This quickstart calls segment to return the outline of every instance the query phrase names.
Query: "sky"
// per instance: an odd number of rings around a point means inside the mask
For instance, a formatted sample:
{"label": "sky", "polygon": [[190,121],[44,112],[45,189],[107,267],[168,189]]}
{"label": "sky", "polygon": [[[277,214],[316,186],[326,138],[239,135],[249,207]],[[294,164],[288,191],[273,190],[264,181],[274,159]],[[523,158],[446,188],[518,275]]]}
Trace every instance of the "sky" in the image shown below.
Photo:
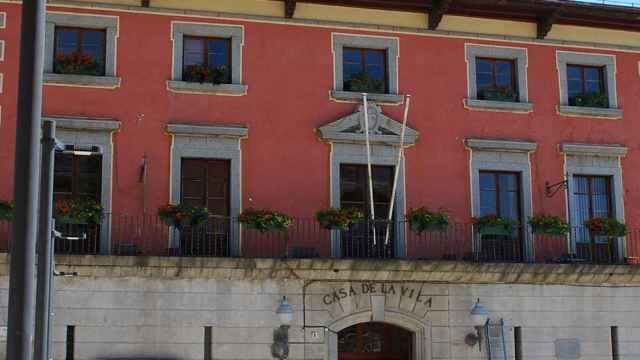
{"label": "sky", "polygon": [[576,1],[592,3],[598,3],[602,4],[603,2],[608,4],[617,5],[624,5],[640,7],[640,0],[589,0],[573,0]]}

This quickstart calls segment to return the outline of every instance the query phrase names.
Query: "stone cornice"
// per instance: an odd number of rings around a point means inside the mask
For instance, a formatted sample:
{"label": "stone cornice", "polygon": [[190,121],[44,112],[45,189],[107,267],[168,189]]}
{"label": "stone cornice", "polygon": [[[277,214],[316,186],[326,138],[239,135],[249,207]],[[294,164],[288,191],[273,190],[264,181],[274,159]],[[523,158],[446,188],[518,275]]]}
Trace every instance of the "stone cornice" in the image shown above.
{"label": "stone cornice", "polygon": [[589,144],[567,143],[562,143],[560,146],[560,151],[566,154],[571,155],[603,156],[610,157],[618,157],[627,155],[628,148],[622,145],[614,144]]}
{"label": "stone cornice", "polygon": [[182,124],[167,124],[167,132],[173,135],[196,136],[221,136],[242,138],[248,136],[248,128],[241,125],[204,125]]}
{"label": "stone cornice", "polygon": [[76,118],[50,116],[52,117],[43,117],[43,120],[55,121],[57,128],[66,129],[86,131],[101,131],[112,132],[120,129],[121,123],[118,121],[111,119]]}
{"label": "stone cornice", "polygon": [[537,144],[533,142],[510,140],[484,139],[470,138],[465,140],[466,146],[474,150],[493,151],[520,152],[531,152],[537,150]]}

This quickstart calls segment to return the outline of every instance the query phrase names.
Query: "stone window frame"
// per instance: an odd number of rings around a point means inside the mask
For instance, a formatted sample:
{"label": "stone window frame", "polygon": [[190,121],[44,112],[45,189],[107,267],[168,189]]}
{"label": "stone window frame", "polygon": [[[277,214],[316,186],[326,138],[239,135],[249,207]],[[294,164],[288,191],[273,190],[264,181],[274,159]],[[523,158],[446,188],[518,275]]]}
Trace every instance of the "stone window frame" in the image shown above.
{"label": "stone window frame", "polygon": [[[247,94],[248,87],[242,84],[243,64],[242,56],[244,44],[244,26],[240,25],[171,21],[171,39],[173,44],[172,51],[172,67],[171,80],[167,80],[167,89],[172,92],[183,93],[236,96],[242,96]],[[182,81],[183,65],[183,56],[184,36],[192,36],[231,38],[231,84],[221,84],[197,83]]]}
{"label": "stone window frame", "polygon": [[[48,85],[56,85],[90,87],[113,89],[118,88],[121,83],[121,79],[116,76],[117,46],[117,40],[119,32],[119,17],[110,15],[86,14],[79,14],[47,12],[46,19],[45,47],[44,68],[44,83]],[[101,76],[66,74],[56,74],[53,70],[53,66],[55,47],[55,31],[57,26],[65,26],[106,30],[105,61],[105,75]]]}
{"label": "stone window frame", "polygon": [[[523,48],[465,43],[465,58],[467,65],[467,88],[468,92],[467,97],[464,101],[465,107],[470,110],[497,111],[507,111],[517,113],[529,113],[533,111],[533,104],[529,102],[528,85],[528,48]],[[483,57],[510,60],[516,61],[516,76],[519,100],[518,102],[509,102],[482,100],[477,99],[477,81],[476,62],[478,57]]]}
{"label": "stone window frame", "polygon": [[[63,144],[67,145],[94,146],[99,150],[102,156],[101,195],[100,202],[104,209],[104,213],[108,216],[112,214],[113,170],[114,154],[113,133],[119,131],[121,122],[111,119],[74,118],[68,117],[47,116],[42,119],[55,122],[56,130],[56,136]],[[104,255],[109,254],[111,247],[111,226],[100,226],[100,247],[99,252]]]}
{"label": "stone window frame", "polygon": [[[181,170],[183,158],[194,158],[230,160],[230,218],[237,218],[242,210],[242,169],[241,140],[247,138],[248,130],[245,126],[221,125],[198,125],[174,123],[169,123],[166,130],[171,137],[170,193],[170,203],[180,203],[181,195]],[[230,256],[241,256],[241,233],[238,227],[232,226],[230,236],[232,240],[230,246]],[[177,240],[172,234],[169,247],[175,244]]]}
{"label": "stone window frame", "polygon": [[332,33],[333,68],[334,78],[334,87],[330,92],[330,98],[336,101],[359,102],[363,101],[361,93],[356,92],[344,91],[343,87],[344,83],[343,74],[343,48],[348,47],[363,48],[385,50],[387,55],[387,66],[388,90],[388,94],[368,94],[368,99],[373,102],[392,104],[401,104],[404,99],[399,93],[399,67],[398,63],[399,55],[399,45],[400,39],[397,37],[390,37],[352,34],[338,33]]}
{"label": "stone window frame", "polygon": [[[567,212],[569,221],[571,226],[578,226],[581,224],[575,224],[575,216],[572,212],[577,208],[573,194],[574,192],[573,177],[576,175],[584,175],[607,176],[611,177],[612,191],[613,213],[616,219],[622,222],[625,222],[624,192],[621,162],[621,158],[627,154],[628,148],[622,145],[612,144],[594,144],[562,143],[559,148],[564,157],[565,169],[568,182],[565,192],[566,198],[568,202]],[[623,259],[626,253],[626,242],[624,237],[619,237],[617,246],[619,259]],[[575,239],[571,237],[570,244],[572,252],[575,253],[576,249]]]}
{"label": "stone window frame", "polygon": [[0,62],[5,60],[6,43],[5,40],[0,40]]}
{"label": "stone window frame", "polygon": [[[465,140],[465,145],[470,151],[470,169],[471,211],[473,218],[480,215],[480,171],[503,171],[516,172],[520,174],[521,200],[521,216],[520,223],[525,224],[533,215],[532,175],[531,168],[530,154],[536,151],[538,143],[518,140],[501,140],[469,138]],[[529,231],[523,231],[523,257],[525,261],[533,260],[535,254],[534,239]],[[479,235],[473,232],[474,246],[479,243]]]}
{"label": "stone window frame", "polygon": [[5,12],[0,12],[0,29],[5,29],[6,27],[6,23],[7,13]]}
{"label": "stone window frame", "polygon": [[[558,113],[565,116],[620,119],[623,115],[623,110],[618,108],[616,73],[617,75],[616,56],[614,55],[574,52],[568,51],[556,51],[556,57],[559,82],[560,103],[558,106]],[[567,64],[585,65],[590,66],[602,66],[605,70],[605,82],[609,103],[609,108],[594,108],[574,106],[569,105],[568,93]]]}

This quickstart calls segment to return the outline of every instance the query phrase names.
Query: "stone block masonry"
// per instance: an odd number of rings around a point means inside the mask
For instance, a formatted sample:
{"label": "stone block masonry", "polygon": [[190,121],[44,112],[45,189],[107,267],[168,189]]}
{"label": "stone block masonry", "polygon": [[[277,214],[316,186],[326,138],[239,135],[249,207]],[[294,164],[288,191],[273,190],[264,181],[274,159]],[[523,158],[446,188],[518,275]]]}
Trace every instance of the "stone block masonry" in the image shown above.
{"label": "stone block masonry", "polygon": [[[473,330],[468,311],[478,297],[490,312],[492,320],[505,319],[505,337],[509,358],[513,360],[514,326],[522,329],[522,350],[525,359],[557,359],[556,344],[559,340],[578,340],[582,360],[611,360],[611,326],[618,326],[620,360],[640,359],[640,310],[636,301],[640,296],[640,268],[631,266],[582,266],[574,265],[478,264],[455,262],[360,261],[354,260],[273,260],[76,256],[57,257],[58,271],[78,271],[78,277],[56,279],[54,334],[56,359],[66,359],[67,326],[75,326],[74,360],[143,358],[194,360],[204,357],[204,326],[212,327],[211,353],[214,359],[271,359],[270,347],[273,340],[273,331],[279,324],[275,311],[282,297],[287,296],[295,312],[290,334],[291,359],[339,359],[337,340],[341,330],[354,324],[371,321],[384,322],[402,327],[414,333],[415,360],[464,359],[486,359],[486,354],[464,344],[464,337]],[[0,262],[0,326],[7,326],[8,256],[1,256]],[[0,359],[5,359],[3,342],[0,346]]]}

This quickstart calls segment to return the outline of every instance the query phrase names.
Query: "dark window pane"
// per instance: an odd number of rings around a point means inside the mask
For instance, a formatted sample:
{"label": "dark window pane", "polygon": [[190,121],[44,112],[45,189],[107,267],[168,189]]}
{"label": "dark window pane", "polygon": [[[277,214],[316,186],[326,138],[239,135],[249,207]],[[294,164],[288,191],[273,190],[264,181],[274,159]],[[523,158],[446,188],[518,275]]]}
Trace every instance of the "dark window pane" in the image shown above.
{"label": "dark window pane", "polygon": [[354,49],[348,49],[344,48],[343,53],[344,62],[353,63],[362,63],[361,51]]}
{"label": "dark window pane", "polygon": [[582,68],[577,66],[567,66],[567,75],[568,79],[576,79],[582,81]]}
{"label": "dark window pane", "polygon": [[83,34],[82,52],[87,55],[92,56],[98,63],[103,63],[104,53],[105,32],[101,31],[84,31]]}
{"label": "dark window pane", "polygon": [[487,87],[491,87],[493,84],[492,78],[492,74],[488,73],[478,73],[477,76],[477,86],[479,89]]}
{"label": "dark window pane", "polygon": [[581,80],[568,80],[568,88],[569,96],[571,96],[582,93],[583,91],[583,84]]}
{"label": "dark window pane", "polygon": [[367,67],[367,73],[373,78],[377,80],[384,81],[385,73],[384,75],[384,70],[382,67],[375,65],[370,65],[368,66]]}
{"label": "dark window pane", "polygon": [[497,195],[495,191],[489,191],[481,190],[480,195],[480,215],[482,216],[486,215],[497,214]]}
{"label": "dark window pane", "polygon": [[600,81],[587,81],[585,87],[585,92],[597,93],[601,93],[602,91],[602,85]]}
{"label": "dark window pane", "polygon": [[184,38],[184,56],[183,63],[185,67],[192,65],[204,63],[204,42],[202,39],[190,38]]}
{"label": "dark window pane", "polygon": [[492,68],[492,64],[489,60],[483,59],[477,59],[476,62],[476,72],[479,73],[491,73],[493,72]]}
{"label": "dark window pane", "polygon": [[57,29],[56,34],[57,39],[56,48],[56,54],[70,54],[78,51],[79,32],[77,30],[67,29]]}
{"label": "dark window pane", "polygon": [[501,191],[517,191],[518,189],[518,185],[517,181],[518,179],[517,175],[513,174],[500,174],[499,177]]}
{"label": "dark window pane", "polygon": [[495,190],[496,188],[496,177],[494,173],[487,173],[483,172],[481,173],[480,174],[480,189],[483,190]]}
{"label": "dark window pane", "polygon": [[585,69],[585,79],[589,81],[598,81],[598,83],[601,79],[601,73],[602,69],[601,68],[587,67]]}
{"label": "dark window pane", "polygon": [[384,66],[385,62],[385,53],[381,51],[367,51],[367,64],[372,64],[377,65],[381,67]]}
{"label": "dark window pane", "polygon": [[55,175],[54,180],[54,193],[69,193],[69,195],[72,191],[72,180],[71,176],[63,175]]}
{"label": "dark window pane", "polygon": [[496,86],[501,87],[511,88],[513,87],[511,74],[497,74],[496,77]]}

